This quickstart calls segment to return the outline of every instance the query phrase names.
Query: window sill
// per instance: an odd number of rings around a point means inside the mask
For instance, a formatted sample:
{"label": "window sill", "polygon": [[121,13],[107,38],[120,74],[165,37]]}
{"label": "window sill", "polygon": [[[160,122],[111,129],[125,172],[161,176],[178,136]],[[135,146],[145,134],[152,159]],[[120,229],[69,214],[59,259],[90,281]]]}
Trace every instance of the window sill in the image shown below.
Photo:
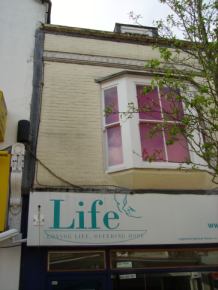
{"label": "window sill", "polygon": [[134,167],[129,167],[122,165],[118,165],[120,166],[113,166],[109,168],[106,169],[105,173],[107,174],[111,173],[118,172],[126,170],[133,168]]}
{"label": "window sill", "polygon": [[[166,169],[175,170],[192,170],[193,168],[194,167],[190,164],[182,163],[156,162],[145,162],[147,161],[139,163],[138,161],[130,166],[121,165],[119,166],[114,166],[110,168],[107,168],[105,172],[108,174],[118,172],[127,170],[132,169],[152,169],[161,170],[159,169],[168,170]],[[201,170],[205,170],[205,168],[203,168],[199,166],[200,167],[198,167],[194,169]]]}

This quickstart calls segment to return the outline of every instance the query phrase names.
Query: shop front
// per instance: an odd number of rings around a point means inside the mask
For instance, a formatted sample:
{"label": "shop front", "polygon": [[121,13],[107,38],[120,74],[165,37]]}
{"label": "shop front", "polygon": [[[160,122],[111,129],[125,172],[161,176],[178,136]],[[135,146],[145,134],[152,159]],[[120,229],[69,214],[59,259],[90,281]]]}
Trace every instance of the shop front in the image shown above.
{"label": "shop front", "polygon": [[[52,251],[48,252],[48,289],[57,290],[67,289],[86,290],[98,290],[102,289],[121,290],[190,290],[201,290],[206,289],[215,290],[217,286],[217,280],[214,279],[214,272],[218,265],[218,249],[198,249],[194,248],[184,249],[177,248],[168,250],[164,249],[139,249],[134,248],[130,249],[114,249],[106,251],[102,250],[97,251],[93,250]],[[207,264],[208,256],[213,257],[212,259],[217,262],[211,262]]]}
{"label": "shop front", "polygon": [[30,194],[29,208],[27,246],[24,246],[23,250],[22,289],[53,290],[181,290],[217,290],[218,248],[218,231],[217,227],[218,215],[218,198],[215,194],[210,196],[185,194],[135,194],[131,195],[123,194],[56,192],[34,192]]}

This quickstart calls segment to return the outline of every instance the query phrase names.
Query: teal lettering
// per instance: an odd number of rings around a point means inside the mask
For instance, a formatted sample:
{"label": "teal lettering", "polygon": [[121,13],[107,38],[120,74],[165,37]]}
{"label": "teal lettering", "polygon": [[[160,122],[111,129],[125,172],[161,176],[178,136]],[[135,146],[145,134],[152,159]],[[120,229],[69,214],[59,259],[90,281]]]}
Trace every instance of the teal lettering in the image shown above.
{"label": "teal lettering", "polygon": [[113,220],[117,220],[119,219],[119,215],[116,212],[112,211],[108,211],[104,216],[103,221],[105,226],[109,229],[117,229],[119,227],[119,223],[115,223],[117,224],[115,225],[114,226],[110,225],[110,221]]}
{"label": "teal lettering", "polygon": [[208,228],[213,229],[218,229],[218,223],[209,223],[208,226]]}
{"label": "teal lettering", "polygon": [[52,200],[54,199],[50,200],[54,202],[54,213],[53,218],[54,216],[53,221],[53,227],[50,228],[61,229],[59,228],[65,229],[74,228],[74,218],[71,225],[67,227],[61,227],[60,224],[61,208],[61,202],[65,200]]}
{"label": "teal lettering", "polygon": [[[78,225],[77,229],[86,229],[85,224],[85,218],[84,211],[79,211],[75,212],[78,213],[79,217],[79,227]],[[84,204],[81,200],[79,203],[79,206],[83,206]]]}
{"label": "teal lettering", "polygon": [[99,213],[96,208],[97,204],[102,205],[103,205],[103,201],[101,200],[96,200],[92,203],[91,210],[92,211],[87,212],[91,214],[91,228],[89,229],[99,229],[99,227],[97,225],[97,213]]}
{"label": "teal lettering", "polygon": [[60,226],[60,206],[62,201],[65,201],[63,200],[50,200],[54,202],[54,213],[53,218],[54,216],[53,221],[53,228],[59,228]]}
{"label": "teal lettering", "polygon": [[[72,220],[71,224],[67,226],[63,226],[61,222],[62,211],[63,211],[62,207],[64,200],[60,199],[52,199],[50,200],[53,204],[53,222],[52,229],[79,229],[83,230],[88,229],[101,229],[103,225],[105,228],[110,230],[117,229],[120,223],[118,222],[119,218],[119,214],[114,211],[110,211],[106,212],[100,220],[98,216],[101,212],[98,207],[103,205],[103,201],[99,199],[94,200],[91,205],[88,214],[84,209],[84,202],[79,200],[78,205],[79,209],[73,213],[73,217],[69,216]],[[89,213],[90,218],[86,222],[86,217]]]}

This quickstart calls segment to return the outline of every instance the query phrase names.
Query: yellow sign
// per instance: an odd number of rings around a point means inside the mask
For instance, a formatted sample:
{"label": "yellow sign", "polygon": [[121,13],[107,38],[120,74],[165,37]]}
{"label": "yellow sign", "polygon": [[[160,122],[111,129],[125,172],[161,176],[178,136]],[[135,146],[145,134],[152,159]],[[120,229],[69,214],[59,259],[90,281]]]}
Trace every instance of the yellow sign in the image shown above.
{"label": "yellow sign", "polygon": [[6,223],[8,202],[9,190],[9,184],[10,164],[10,154],[6,151],[0,151],[0,232],[3,231],[4,231]]}

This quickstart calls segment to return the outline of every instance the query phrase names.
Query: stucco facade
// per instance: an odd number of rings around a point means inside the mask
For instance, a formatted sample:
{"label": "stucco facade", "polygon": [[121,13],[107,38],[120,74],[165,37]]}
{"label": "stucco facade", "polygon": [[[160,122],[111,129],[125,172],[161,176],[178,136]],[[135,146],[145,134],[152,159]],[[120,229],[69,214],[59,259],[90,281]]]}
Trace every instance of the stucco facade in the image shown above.
{"label": "stucco facade", "polygon": [[[63,28],[50,26],[45,33],[44,56],[44,83],[41,98],[41,113],[37,149],[37,158],[54,172],[58,176],[75,185],[112,185],[134,189],[195,189],[204,190],[211,189],[215,186],[211,181],[211,177],[204,171],[188,169],[179,170],[179,165],[173,168],[166,166],[160,167],[150,163],[143,169],[132,166],[116,172],[108,172],[105,165],[105,152],[103,136],[103,124],[104,113],[102,105],[102,99],[101,86],[96,80],[127,70],[144,72],[145,61],[158,57],[158,52],[152,48],[152,44],[142,37],[133,40],[127,37],[119,41],[115,38],[110,39],[111,35],[100,31],[96,37],[90,37],[83,32],[77,37],[78,31],[74,29],[68,31],[68,35]],[[64,186],[63,182],[52,175],[39,163],[36,170],[35,186]]]}

